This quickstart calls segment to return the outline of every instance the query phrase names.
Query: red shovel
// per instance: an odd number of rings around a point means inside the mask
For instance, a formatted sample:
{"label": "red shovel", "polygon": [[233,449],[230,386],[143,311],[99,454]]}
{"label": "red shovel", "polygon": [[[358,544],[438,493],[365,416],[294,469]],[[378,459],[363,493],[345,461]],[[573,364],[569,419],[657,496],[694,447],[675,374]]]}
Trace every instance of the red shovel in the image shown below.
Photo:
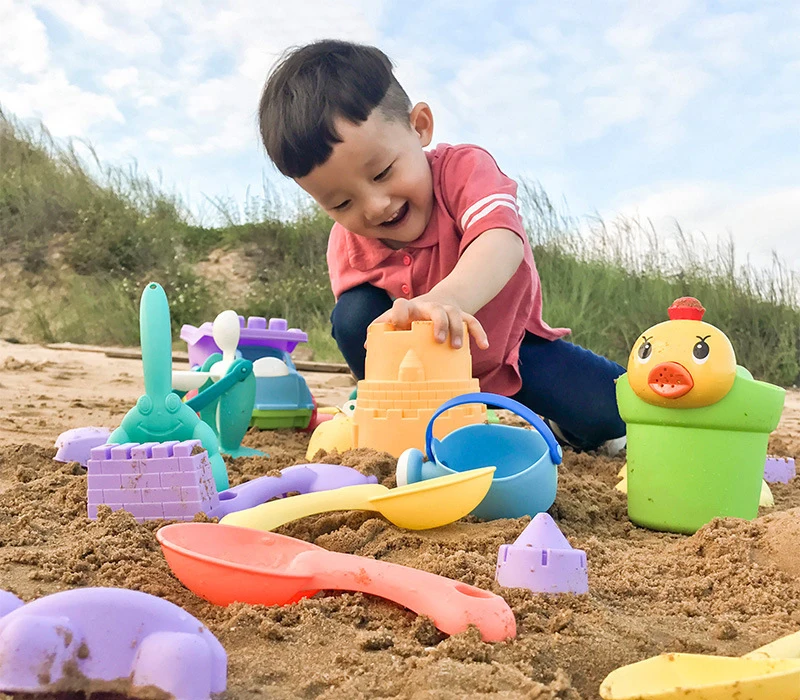
{"label": "red shovel", "polygon": [[515,637],[516,627],[513,613],[504,599],[490,592],[447,578],[405,566],[347,554],[330,552],[310,543],[274,533],[218,524],[189,522],[169,525],[159,530],[157,536],[168,564],[178,579],[195,594],[217,605],[227,605],[234,602],[269,605],[286,605],[323,590],[358,591],[389,599],[419,614],[428,616],[440,630],[448,634],[456,634],[475,624],[485,642],[493,642]]}

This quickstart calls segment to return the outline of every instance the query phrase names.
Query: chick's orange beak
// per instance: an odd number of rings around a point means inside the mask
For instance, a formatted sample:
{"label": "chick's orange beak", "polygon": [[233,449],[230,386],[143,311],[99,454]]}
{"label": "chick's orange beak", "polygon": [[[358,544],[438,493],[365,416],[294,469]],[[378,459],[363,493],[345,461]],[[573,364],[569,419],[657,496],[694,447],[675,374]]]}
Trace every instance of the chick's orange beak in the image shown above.
{"label": "chick's orange beak", "polygon": [[693,388],[694,384],[692,376],[688,370],[680,364],[675,362],[665,362],[653,367],[648,376],[648,384],[651,390],[661,397],[669,399],[676,399],[685,395]]}

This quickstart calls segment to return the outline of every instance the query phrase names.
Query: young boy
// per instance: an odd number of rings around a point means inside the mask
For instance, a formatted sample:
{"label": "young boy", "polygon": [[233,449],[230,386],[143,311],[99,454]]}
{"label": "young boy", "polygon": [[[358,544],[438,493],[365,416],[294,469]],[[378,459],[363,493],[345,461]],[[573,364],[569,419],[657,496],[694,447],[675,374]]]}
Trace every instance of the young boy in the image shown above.
{"label": "young boy", "polygon": [[511,396],[547,418],[560,440],[580,449],[606,448],[613,453],[623,446],[625,427],[617,412],[614,381],[625,370],[616,364],[563,340],[569,329],[549,327],[542,319],[542,298],[540,282],[516,201],[517,184],[501,171],[490,154],[477,146],[441,144],[428,152],[434,128],[430,106],[422,102],[413,105],[394,76],[391,61],[377,48],[328,39],[291,51],[268,77],[259,106],[260,132],[269,157],[283,174],[294,179],[334,220],[327,255],[331,285],[337,301],[331,316],[333,335],[350,368],[360,380],[364,376],[366,328],[372,322],[388,322],[405,329],[414,320],[433,320],[435,339],[460,347],[465,323],[470,336],[474,371],[482,390]]}

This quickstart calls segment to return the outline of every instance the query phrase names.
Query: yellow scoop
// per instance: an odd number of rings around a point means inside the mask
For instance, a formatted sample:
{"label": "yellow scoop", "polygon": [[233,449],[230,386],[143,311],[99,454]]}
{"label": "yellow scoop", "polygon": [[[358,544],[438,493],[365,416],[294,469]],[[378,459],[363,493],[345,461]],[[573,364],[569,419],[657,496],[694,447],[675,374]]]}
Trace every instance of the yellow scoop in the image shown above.
{"label": "yellow scoop", "polygon": [[376,484],[369,484],[345,487],[316,493],[303,494],[269,502],[225,516],[220,523],[268,531],[294,520],[318,513],[342,510],[375,510],[397,526],[417,530],[435,528],[454,522],[472,511],[483,499],[491,485],[495,467],[486,467],[423,481],[392,489]]}
{"label": "yellow scoop", "polygon": [[609,674],[601,685],[600,694],[604,700],[733,700],[799,700],[800,691],[800,633],[795,633],[737,658],[687,654],[665,654],[620,668]]}

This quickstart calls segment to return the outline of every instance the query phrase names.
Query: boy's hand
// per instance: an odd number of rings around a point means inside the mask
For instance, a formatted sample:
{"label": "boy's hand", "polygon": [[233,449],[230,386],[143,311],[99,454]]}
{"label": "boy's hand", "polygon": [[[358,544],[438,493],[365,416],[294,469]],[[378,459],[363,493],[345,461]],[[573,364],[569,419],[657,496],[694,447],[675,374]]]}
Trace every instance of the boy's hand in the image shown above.
{"label": "boy's hand", "polygon": [[463,343],[463,324],[466,323],[468,332],[474,339],[479,348],[484,349],[489,347],[488,337],[479,321],[473,316],[461,310],[457,305],[422,295],[410,300],[399,298],[394,301],[392,308],[374,320],[373,323],[389,323],[399,329],[410,329],[412,321],[431,320],[434,325],[434,337],[437,342],[444,343],[449,335],[451,346],[459,349]]}

